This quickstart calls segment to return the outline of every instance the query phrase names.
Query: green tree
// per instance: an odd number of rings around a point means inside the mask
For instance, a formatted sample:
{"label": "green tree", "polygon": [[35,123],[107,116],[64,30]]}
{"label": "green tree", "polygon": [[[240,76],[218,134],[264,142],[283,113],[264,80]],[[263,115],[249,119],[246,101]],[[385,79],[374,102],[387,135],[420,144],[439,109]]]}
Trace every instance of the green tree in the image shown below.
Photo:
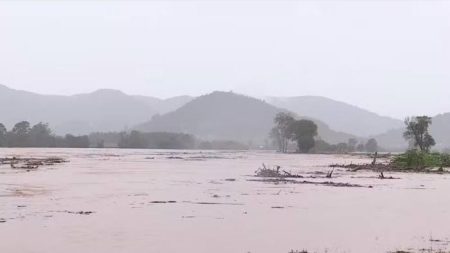
{"label": "green tree", "polygon": [[409,141],[414,147],[419,149],[424,152],[429,152],[431,147],[436,144],[434,139],[428,131],[429,127],[432,123],[432,118],[427,116],[419,116],[405,119],[406,130],[403,135],[405,139]]}
{"label": "green tree", "polygon": [[287,152],[289,141],[292,137],[291,133],[291,127],[293,123],[295,120],[293,116],[289,113],[281,112],[276,115],[274,119],[275,127],[271,130],[270,135],[270,136],[277,146],[279,151],[284,153]]}
{"label": "green tree", "polygon": [[313,121],[307,120],[299,120],[291,123],[288,129],[288,133],[292,140],[297,142],[298,151],[302,153],[306,153],[310,151],[314,147],[315,143],[314,137],[317,136],[317,125]]}
{"label": "green tree", "polygon": [[377,139],[372,138],[368,140],[365,146],[365,150],[368,152],[373,153],[378,151],[378,144],[376,140]]}
{"label": "green tree", "polygon": [[16,123],[11,132],[11,138],[12,146],[20,147],[24,147],[29,146],[30,142],[30,123],[26,121],[21,121],[23,122]]}
{"label": "green tree", "polygon": [[0,124],[0,147],[6,147],[7,145],[7,130],[5,126],[1,123]]}

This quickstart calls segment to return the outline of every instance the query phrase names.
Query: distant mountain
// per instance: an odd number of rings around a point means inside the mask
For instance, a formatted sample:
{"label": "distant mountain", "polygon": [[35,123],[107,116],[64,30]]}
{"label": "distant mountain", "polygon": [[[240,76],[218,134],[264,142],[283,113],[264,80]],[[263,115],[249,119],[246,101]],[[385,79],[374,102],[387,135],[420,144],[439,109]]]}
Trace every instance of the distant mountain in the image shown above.
{"label": "distant mountain", "polygon": [[152,97],[135,95],[134,97],[140,101],[143,102],[156,110],[158,114],[164,114],[175,110],[181,107],[194,99],[193,97],[189,96],[179,96],[166,99],[161,99]]}
{"label": "distant mountain", "polygon": [[[150,121],[138,126],[137,129],[143,131],[158,131],[181,132],[193,134],[200,137],[208,139],[224,139],[237,140],[245,143],[250,142],[257,144],[261,144],[268,138],[268,134],[273,125],[274,116],[279,112],[284,110],[257,99],[229,92],[213,92],[213,93],[196,98],[182,107],[170,113],[154,118]],[[348,134],[336,132],[332,130],[325,124],[317,120],[313,120],[318,124],[320,137],[330,143],[345,142],[353,136]]]}
{"label": "distant mountain", "polygon": [[[10,128],[19,121],[25,120],[29,121],[33,124],[41,121],[49,123],[56,134],[64,134],[68,133],[79,134],[86,134],[95,131],[120,131],[145,121],[150,120],[152,116],[158,113],[163,113],[181,106],[187,98],[177,98],[165,100],[142,96],[138,97],[128,95],[120,91],[114,90],[99,90],[92,93],[69,96],[64,96],[44,95],[23,91],[11,89],[0,84],[0,121]],[[155,100],[154,106],[143,100]]]}
{"label": "distant mountain", "polygon": [[[443,149],[450,148],[450,113],[446,113],[444,114],[440,114],[434,117],[433,116],[432,124],[430,128],[430,132],[436,141],[435,149]],[[375,136],[375,138],[381,146],[391,150],[403,150],[408,147],[408,143],[404,140],[403,136],[403,132],[405,131],[404,127],[396,129],[386,132],[386,133]]]}
{"label": "distant mountain", "polygon": [[322,121],[330,126],[334,130],[350,133],[363,137],[380,134],[390,130],[402,127],[403,122],[400,120],[382,116],[358,107],[348,104],[323,97],[315,96],[301,96],[297,97],[288,97],[284,98],[278,97],[271,97],[267,98],[267,102],[278,107],[289,110],[301,116],[310,117]]}

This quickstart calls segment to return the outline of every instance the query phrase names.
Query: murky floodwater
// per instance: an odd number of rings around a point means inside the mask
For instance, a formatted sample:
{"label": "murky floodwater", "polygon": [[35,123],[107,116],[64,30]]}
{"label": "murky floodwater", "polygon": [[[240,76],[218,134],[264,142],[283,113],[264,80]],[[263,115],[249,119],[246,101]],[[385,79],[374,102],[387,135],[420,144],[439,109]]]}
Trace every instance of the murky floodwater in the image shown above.
{"label": "murky floodwater", "polygon": [[0,149],[0,156],[44,157],[57,156],[67,158],[70,162],[27,172],[0,166],[0,253],[41,253],[54,252],[77,253],[153,252],[286,253],[292,249],[322,252],[384,252],[400,249],[447,249],[450,236],[450,175],[388,174],[401,179],[379,180],[374,172],[361,172],[353,173],[338,169],[333,175],[333,179],[307,179],[319,182],[330,181],[357,184],[366,187],[335,187],[323,185],[283,183],[279,184],[251,181],[254,171],[263,163],[282,166],[286,170],[302,174],[306,176],[328,171],[331,163],[360,163],[369,161],[363,157],[323,155],[285,155],[266,152],[220,152],[133,150],[8,149]]}

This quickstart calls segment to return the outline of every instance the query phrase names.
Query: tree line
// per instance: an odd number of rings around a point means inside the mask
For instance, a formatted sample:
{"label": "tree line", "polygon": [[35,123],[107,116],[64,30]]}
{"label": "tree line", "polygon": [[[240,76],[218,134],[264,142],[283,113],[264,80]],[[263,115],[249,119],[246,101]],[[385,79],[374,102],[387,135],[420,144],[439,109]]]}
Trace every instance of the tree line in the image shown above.
{"label": "tree line", "polygon": [[21,121],[14,125],[14,127],[8,131],[4,124],[0,123],[0,147],[57,147],[80,148],[84,148],[89,147],[89,140],[88,136],[76,136],[68,134],[64,136],[57,136],[53,134],[48,124],[40,122],[32,127],[28,121]]}
{"label": "tree line", "polygon": [[368,139],[366,142],[362,141],[359,141],[355,138],[350,138],[347,143],[343,142],[335,144],[330,144],[322,140],[316,140],[313,150],[314,153],[337,153],[341,154],[343,153],[362,152],[366,152],[373,153],[379,151],[378,142],[373,138]]}
{"label": "tree line", "polygon": [[336,153],[361,152],[375,152],[379,149],[377,141],[374,139],[370,139],[366,142],[360,142],[355,138],[350,138],[347,143],[330,144],[317,137],[318,133],[318,127],[313,121],[304,119],[296,120],[292,114],[284,112],[280,112],[275,116],[274,121],[275,126],[272,129],[270,133],[270,137],[279,151],[285,153],[287,152],[292,143],[296,143],[296,151],[300,153]]}
{"label": "tree line", "polygon": [[239,150],[248,149],[248,146],[235,141],[222,141],[218,140],[210,141],[201,140],[190,134],[161,132],[156,132],[146,133],[137,131],[123,132],[93,133],[89,135],[85,135],[77,136],[69,134],[62,136],[58,136],[54,134],[48,124],[41,122],[32,126],[28,121],[22,121],[15,124],[9,131],[4,124],[0,123],[0,147],[50,147],[73,148],[123,148],[146,149],[234,149]]}
{"label": "tree line", "polygon": [[222,140],[207,141],[202,140],[190,134],[163,132],[142,132],[133,130],[134,131],[127,132],[91,133],[89,137],[92,146],[97,148],[110,147],[137,149],[213,149],[217,150],[224,149],[245,150],[250,148],[248,146],[238,142],[229,140],[220,141]]}

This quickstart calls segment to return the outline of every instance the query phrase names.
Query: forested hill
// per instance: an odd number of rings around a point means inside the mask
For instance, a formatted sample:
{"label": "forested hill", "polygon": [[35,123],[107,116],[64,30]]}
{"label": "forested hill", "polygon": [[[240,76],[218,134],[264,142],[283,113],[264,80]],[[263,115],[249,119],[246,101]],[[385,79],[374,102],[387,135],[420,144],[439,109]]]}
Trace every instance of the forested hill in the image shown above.
{"label": "forested hill", "polygon": [[91,132],[102,131],[121,131],[136,125],[150,119],[154,115],[158,113],[164,113],[174,110],[188,102],[191,98],[187,96],[164,100],[151,97],[128,95],[120,91],[107,89],[103,90],[99,90],[91,93],[68,96],[42,95],[30,92],[11,89],[0,84],[0,122],[4,124],[8,127],[12,127],[17,122],[26,120],[32,123],[45,122],[53,126],[55,133],[60,134],[72,133],[73,134],[87,134]]}
{"label": "forested hill", "polygon": [[[262,144],[268,140],[268,134],[273,126],[273,119],[277,113],[286,110],[278,108],[263,101],[250,97],[229,92],[215,92],[197,98],[175,111],[158,117],[154,117],[152,120],[138,126],[137,130],[150,132],[155,131],[159,131],[182,132],[192,134],[207,139],[224,139],[237,140],[245,143]],[[313,119],[319,127],[319,136],[329,143],[346,142],[353,135],[337,132],[332,130],[325,124],[317,120]]]}

